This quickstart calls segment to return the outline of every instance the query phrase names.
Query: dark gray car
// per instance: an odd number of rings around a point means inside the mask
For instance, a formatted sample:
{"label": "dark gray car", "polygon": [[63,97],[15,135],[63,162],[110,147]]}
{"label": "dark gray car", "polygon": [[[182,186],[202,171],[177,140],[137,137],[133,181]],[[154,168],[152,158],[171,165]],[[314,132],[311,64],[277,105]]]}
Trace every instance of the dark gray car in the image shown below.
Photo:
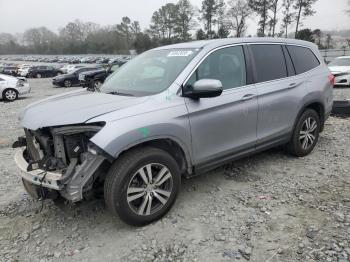
{"label": "dark gray car", "polygon": [[13,147],[22,147],[14,157],[21,170],[25,188],[34,197],[63,198],[73,202],[80,201],[87,195],[102,187],[107,205],[112,212],[118,214],[127,224],[144,225],[162,217],[172,207],[180,188],[181,178],[200,174],[230,161],[279,145],[286,145],[290,153],[299,157],[309,154],[314,148],[332,107],[333,78],[314,44],[295,40],[260,38],[227,39],[191,42],[157,48],[139,55],[109,77],[97,92],[81,90],[52,97],[35,103],[24,109],[20,116],[20,122],[25,131],[25,136],[15,143]]}

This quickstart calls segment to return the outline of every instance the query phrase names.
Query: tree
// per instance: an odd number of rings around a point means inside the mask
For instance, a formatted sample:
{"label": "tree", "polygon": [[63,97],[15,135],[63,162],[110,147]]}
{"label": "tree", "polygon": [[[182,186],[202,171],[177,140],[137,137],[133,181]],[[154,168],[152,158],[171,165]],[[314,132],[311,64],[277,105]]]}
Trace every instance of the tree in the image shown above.
{"label": "tree", "polygon": [[188,41],[191,37],[190,31],[196,26],[196,22],[194,20],[194,8],[191,4],[189,0],[180,0],[177,4],[177,12],[174,31],[178,34],[182,41]]}
{"label": "tree", "polygon": [[213,29],[213,24],[215,23],[215,19],[218,14],[221,2],[217,2],[217,0],[203,0],[202,5],[200,12],[201,14],[201,18],[204,22],[204,26],[206,31],[206,34],[209,39],[214,37],[215,33]]}
{"label": "tree", "polygon": [[318,0],[296,0],[295,5],[294,3],[294,8],[297,12],[296,17],[296,24],[295,37],[297,36],[302,19],[308,16],[311,16],[315,14],[315,10],[312,9],[312,5]]}
{"label": "tree", "polygon": [[206,35],[204,31],[202,30],[204,29],[198,29],[196,32],[196,39],[198,40],[202,40],[206,39]]}
{"label": "tree", "polygon": [[293,5],[295,0],[283,0],[283,2],[282,9],[283,7],[282,16],[283,14],[282,22],[282,26],[286,39],[288,36],[288,28],[291,24],[296,13],[292,12],[292,7]]}
{"label": "tree", "polygon": [[277,17],[278,8],[279,0],[272,0],[271,3],[270,8],[272,12],[273,15],[272,16],[270,19],[269,23],[271,30],[272,28],[272,32],[271,36],[274,37],[275,35],[275,31],[278,20]]}
{"label": "tree", "polygon": [[146,34],[141,32],[137,34],[136,37],[134,44],[134,46],[137,52],[140,53],[144,52],[145,51],[154,47],[155,47],[155,44],[151,39],[148,34]]}
{"label": "tree", "polygon": [[140,33],[141,33],[141,29],[140,25],[138,21],[133,21],[131,24],[130,28],[131,32],[135,37]]}
{"label": "tree", "polygon": [[305,29],[298,31],[298,32],[296,36],[296,40],[297,39],[303,40],[311,42],[315,42],[314,36],[312,30],[310,29]]}
{"label": "tree", "polygon": [[322,36],[322,31],[319,29],[315,29],[313,32],[313,36],[315,40],[315,42],[318,46],[320,49],[324,47],[323,46],[321,42]]}
{"label": "tree", "polygon": [[333,48],[333,43],[332,45],[333,40],[331,34],[327,34],[326,39],[326,48],[329,49]]}
{"label": "tree", "polygon": [[169,3],[160,8],[159,10],[153,13],[150,27],[153,35],[161,39],[163,42],[170,43],[173,36],[176,23],[177,6],[175,4]]}
{"label": "tree", "polygon": [[117,24],[117,29],[121,35],[122,35],[126,38],[127,46],[128,50],[130,46],[131,36],[130,32],[131,30],[131,19],[128,17],[126,16],[122,18],[122,22],[118,25]]}
{"label": "tree", "polygon": [[260,16],[259,24],[260,28],[258,30],[258,35],[261,36],[265,36],[266,27],[268,22],[268,12],[271,6],[271,2],[267,0],[249,0],[249,5],[252,10]]}
{"label": "tree", "polygon": [[242,37],[247,29],[247,20],[251,14],[252,12],[247,1],[245,0],[230,0],[228,5],[229,7],[227,14],[227,15],[229,19],[229,23],[230,27],[235,33],[234,32],[235,37]]}

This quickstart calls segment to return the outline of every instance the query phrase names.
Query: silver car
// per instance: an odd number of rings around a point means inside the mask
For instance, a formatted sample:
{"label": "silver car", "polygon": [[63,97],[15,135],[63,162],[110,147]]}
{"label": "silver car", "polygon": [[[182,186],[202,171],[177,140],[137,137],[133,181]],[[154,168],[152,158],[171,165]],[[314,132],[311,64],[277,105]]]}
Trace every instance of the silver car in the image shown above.
{"label": "silver car", "polygon": [[12,145],[20,149],[14,157],[21,171],[24,187],[33,197],[63,199],[74,202],[83,200],[86,196],[100,189],[104,189],[104,198],[109,209],[127,223],[134,225],[143,225],[163,217],[174,203],[180,188],[182,178],[200,174],[223,164],[278,145],[285,145],[290,153],[298,157],[307,156],[314,148],[332,107],[334,79],[314,44],[295,40],[259,38],[236,39],[232,38],[184,43],[157,48],[139,55],[109,77],[97,91],[79,90],[48,98],[28,106],[20,115],[20,122],[26,134]]}

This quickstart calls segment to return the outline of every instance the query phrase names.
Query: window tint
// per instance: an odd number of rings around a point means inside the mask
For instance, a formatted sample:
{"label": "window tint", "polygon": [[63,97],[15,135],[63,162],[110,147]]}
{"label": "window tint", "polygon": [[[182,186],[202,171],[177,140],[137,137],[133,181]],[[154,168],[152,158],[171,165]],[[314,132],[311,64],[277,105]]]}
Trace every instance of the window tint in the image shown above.
{"label": "window tint", "polygon": [[314,54],[310,49],[304,47],[292,46],[287,46],[287,48],[290,54],[297,74],[300,74],[308,71],[318,66],[320,63]]}
{"label": "window tint", "polygon": [[284,56],[281,45],[251,45],[251,49],[253,54],[253,58],[255,62],[256,71],[257,77],[257,82],[263,82],[287,77],[287,70]]}
{"label": "window tint", "polygon": [[187,87],[191,88],[194,83],[195,82],[201,79],[214,79],[222,81],[223,89],[228,89],[232,88],[246,85],[246,69],[244,56],[243,49],[241,46],[232,47],[224,48],[214,52],[207,57],[192,75],[187,83]]}

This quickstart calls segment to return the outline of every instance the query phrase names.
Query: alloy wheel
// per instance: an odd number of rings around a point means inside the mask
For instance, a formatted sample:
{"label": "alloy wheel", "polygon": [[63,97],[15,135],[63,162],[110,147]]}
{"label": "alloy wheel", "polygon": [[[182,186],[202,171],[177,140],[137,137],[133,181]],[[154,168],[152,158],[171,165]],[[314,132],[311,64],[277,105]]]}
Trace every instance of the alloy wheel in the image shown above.
{"label": "alloy wheel", "polygon": [[133,212],[139,215],[144,216],[152,215],[158,211],[167,203],[172,192],[173,184],[173,177],[171,173],[167,167],[161,164],[156,163],[152,163],[144,166],[139,169],[132,177],[128,186],[127,191],[127,201],[129,206]]}
{"label": "alloy wheel", "polygon": [[36,76],[37,78],[41,78],[41,74],[37,74]]}
{"label": "alloy wheel", "polygon": [[313,117],[310,117],[306,118],[302,125],[299,135],[299,140],[303,149],[306,150],[311,147],[315,142],[316,138],[317,126],[318,128],[317,122]]}
{"label": "alloy wheel", "polygon": [[5,98],[9,101],[14,101],[16,99],[17,95],[17,94],[14,90],[10,89],[6,91],[5,94]]}

